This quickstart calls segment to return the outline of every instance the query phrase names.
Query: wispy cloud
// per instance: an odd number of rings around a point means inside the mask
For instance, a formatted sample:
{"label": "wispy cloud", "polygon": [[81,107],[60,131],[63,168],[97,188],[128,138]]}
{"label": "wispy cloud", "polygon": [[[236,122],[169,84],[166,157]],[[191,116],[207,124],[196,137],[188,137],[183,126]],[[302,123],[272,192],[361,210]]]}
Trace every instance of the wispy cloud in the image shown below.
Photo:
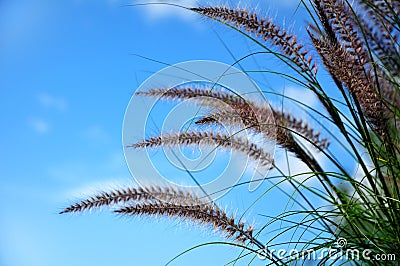
{"label": "wispy cloud", "polygon": [[299,5],[300,1],[298,0],[277,0],[279,1],[275,1],[278,6],[287,7],[294,7],[298,5]]}
{"label": "wispy cloud", "polygon": [[1,223],[2,231],[2,241],[8,245],[4,245],[2,252],[4,257],[1,259],[2,265],[28,265],[37,266],[46,264],[46,260],[50,255],[45,250],[49,250],[45,241],[47,240],[47,235],[43,236],[44,231],[39,237],[37,228],[32,227],[32,220],[26,222],[21,219],[14,219],[9,217]]}
{"label": "wispy cloud", "polygon": [[47,93],[41,93],[37,95],[37,98],[41,106],[42,105],[44,107],[57,110],[60,111],[65,111],[67,108],[67,103],[65,99],[63,98],[54,96]]}
{"label": "wispy cloud", "polygon": [[109,136],[107,132],[100,126],[96,125],[92,126],[91,126],[83,130],[82,135],[85,138],[97,143],[103,143],[108,141],[109,140]]}
{"label": "wispy cloud", "polygon": [[28,123],[33,130],[37,133],[42,134],[48,133],[49,129],[50,131],[50,127],[49,125],[46,121],[41,118],[32,118],[28,120]]}
{"label": "wispy cloud", "polygon": [[[179,6],[188,7],[196,7],[203,4],[206,5],[224,5],[216,3],[215,4],[203,1],[189,0],[135,0],[130,3],[134,5],[137,4],[143,6],[148,15],[150,20],[155,20],[159,19],[175,17],[179,17],[185,19],[190,19],[195,18],[194,13],[179,7]],[[295,7],[299,4],[299,0],[279,0],[275,1],[268,1],[268,3],[264,3],[260,4],[259,1],[249,1],[241,4],[239,0],[237,5],[233,3],[227,5],[233,8],[238,7],[257,7],[262,6],[269,9],[284,8],[291,8]],[[113,3],[119,0],[108,0]]]}
{"label": "wispy cloud", "polygon": [[[314,93],[310,90],[304,90],[303,88],[293,87],[289,87],[285,88],[284,93],[285,96],[293,99],[299,101],[304,104],[311,107],[316,107],[319,102],[317,98]],[[291,99],[290,101],[287,102],[291,102]]]}
{"label": "wispy cloud", "polygon": [[[178,7],[179,6],[190,7],[198,6],[197,1],[193,0],[169,0],[171,1],[165,0],[144,0],[142,1],[133,1],[132,5],[133,4],[144,4],[146,12],[147,12],[151,19],[156,19],[169,17],[174,16],[178,16],[187,19],[193,16],[192,12],[186,10]],[[176,4],[177,6],[172,6]]]}
{"label": "wispy cloud", "polygon": [[68,190],[63,193],[62,198],[82,198],[89,197],[104,191],[109,191],[115,189],[120,189],[129,187],[136,186],[134,181],[127,177],[117,177],[113,176],[108,178],[104,178],[99,181],[95,181],[88,183],[82,185]]}
{"label": "wispy cloud", "polygon": [[33,1],[1,1],[1,11],[2,21],[0,30],[2,39],[2,47],[15,48],[13,47],[24,45],[27,49],[31,48],[30,45],[31,43],[41,31],[46,17],[49,13],[48,5],[38,4]]}

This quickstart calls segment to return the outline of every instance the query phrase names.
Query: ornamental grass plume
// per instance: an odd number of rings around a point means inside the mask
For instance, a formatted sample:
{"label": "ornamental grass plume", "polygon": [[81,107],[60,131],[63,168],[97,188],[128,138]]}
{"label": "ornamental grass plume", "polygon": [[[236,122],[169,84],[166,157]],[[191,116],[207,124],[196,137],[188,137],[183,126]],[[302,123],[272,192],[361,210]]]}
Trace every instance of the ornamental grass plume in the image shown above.
{"label": "ornamental grass plume", "polygon": [[152,137],[143,141],[127,146],[133,148],[158,147],[162,146],[167,147],[183,145],[185,146],[196,145],[202,145],[211,146],[217,145],[217,147],[230,148],[234,150],[249,155],[254,160],[260,160],[262,165],[267,165],[273,163],[272,155],[248,140],[235,135],[231,136],[223,133],[208,131],[198,132],[186,132],[167,135],[163,135],[156,137]]}
{"label": "ornamental grass plume", "polygon": [[233,238],[237,241],[243,243],[247,241],[257,244],[253,238],[253,227],[249,226],[245,227],[245,222],[236,223],[234,216],[228,216],[225,212],[215,205],[208,202],[201,202],[196,197],[192,198],[189,194],[184,202],[167,202],[160,200],[156,200],[152,202],[140,202],[136,204],[133,204],[114,210],[115,213],[123,215],[152,216],[164,216],[177,218],[179,219],[192,221],[199,224],[206,225],[211,225],[216,230],[220,231],[225,234],[227,238]]}
{"label": "ornamental grass plume", "polygon": [[178,201],[184,203],[189,198],[191,203],[195,202],[197,198],[188,192],[181,189],[170,187],[150,186],[148,187],[131,187],[116,189],[106,192],[102,192],[91,197],[80,201],[66,208],[59,213],[61,214],[78,212],[82,212],[103,207],[110,207],[121,204],[128,204],[134,202],[150,202],[155,200],[174,201]]}
{"label": "ornamental grass plume", "polygon": [[[136,95],[164,100],[186,100],[206,112],[193,119],[195,128],[185,132],[175,132],[152,136],[129,145],[129,149],[171,148],[203,145],[241,153],[251,159],[273,167],[280,179],[264,176],[273,186],[262,191],[257,201],[267,197],[269,191],[276,188],[288,197],[288,204],[280,215],[272,216],[264,213],[264,209],[257,210],[261,217],[270,219],[257,231],[225,213],[216,203],[197,197],[190,191],[162,186],[137,188],[131,187],[103,192],[69,206],[59,213],[74,213],[102,207],[112,208],[115,213],[128,216],[166,217],[208,225],[221,232],[230,239],[240,243],[243,251],[232,264],[252,255],[251,264],[265,246],[283,247],[294,246],[298,252],[285,257],[278,257],[273,254],[267,259],[270,264],[283,265],[308,263],[300,255],[311,250],[316,251],[334,247],[337,239],[346,240],[337,243],[340,247],[339,252],[368,250],[370,257],[335,257],[322,253],[319,264],[379,265],[398,265],[400,257],[400,50],[398,39],[400,31],[400,1],[388,0],[310,0],[299,2],[310,15],[306,27],[307,35],[301,40],[268,18],[247,9],[216,5],[184,8],[230,27],[255,44],[264,56],[274,56],[291,74],[270,71],[261,67],[259,73],[273,73],[312,92],[322,107],[322,111],[303,104],[304,109],[318,116],[320,120],[300,117],[296,113],[272,107],[255,99],[247,99],[231,90],[199,85],[156,88],[136,92]],[[294,157],[309,170],[300,174],[307,177],[304,181],[294,174],[286,174],[262,144],[272,140],[288,156]],[[239,132],[250,132],[249,138],[223,131],[224,126]],[[354,174],[348,164],[355,164],[358,170]],[[380,264],[372,256],[384,257]],[[287,187],[281,188],[282,183],[289,183],[291,190]],[[277,233],[270,227],[279,224]],[[321,125],[321,130],[314,129],[313,124]],[[234,187],[250,183],[244,181]],[[280,244],[279,238],[287,236]],[[248,57],[255,57],[257,53],[252,53]]]}
{"label": "ornamental grass plume", "polygon": [[302,72],[309,72],[311,75],[316,69],[315,65],[312,65],[312,56],[307,56],[308,51],[304,49],[304,46],[298,42],[296,37],[290,34],[276,25],[269,19],[259,18],[257,14],[249,12],[245,9],[231,9],[226,7],[210,6],[208,7],[201,7],[191,8],[191,10],[214,19],[232,24],[235,28],[242,29],[255,35],[265,41],[270,40],[275,45],[279,47],[283,53],[285,55],[291,59],[293,63],[297,65]]}

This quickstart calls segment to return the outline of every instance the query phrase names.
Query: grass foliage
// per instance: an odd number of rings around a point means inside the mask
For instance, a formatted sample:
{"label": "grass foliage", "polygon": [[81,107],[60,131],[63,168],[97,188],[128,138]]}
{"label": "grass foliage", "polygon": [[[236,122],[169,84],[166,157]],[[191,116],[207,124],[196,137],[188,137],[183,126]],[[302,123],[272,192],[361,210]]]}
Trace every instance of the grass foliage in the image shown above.
{"label": "grass foliage", "polygon": [[[239,130],[250,130],[253,136],[274,141],[278,147],[298,159],[309,168],[306,176],[317,179],[318,186],[313,187],[294,176],[282,174],[274,186],[278,187],[283,183],[289,184],[295,192],[288,196],[296,207],[283,211],[281,215],[269,218],[269,222],[259,228],[254,228],[229,215],[214,203],[198,197],[194,193],[171,187],[159,187],[129,188],[102,193],[68,207],[62,213],[79,212],[100,207],[109,207],[120,215],[147,216],[164,216],[211,226],[224,234],[233,245],[243,248],[243,252],[232,264],[246,257],[256,258],[257,252],[274,239],[286,233],[293,234],[286,246],[294,245],[300,252],[311,249],[319,250],[335,244],[336,239],[346,239],[347,243],[342,250],[356,249],[361,251],[369,249],[371,257],[377,254],[395,254],[400,260],[400,95],[400,51],[397,37],[400,31],[400,2],[392,0],[357,0],[350,2],[343,0],[311,0],[300,5],[308,11],[307,40],[301,40],[269,19],[249,10],[217,5],[185,8],[202,16],[219,22],[243,34],[269,56],[275,56],[283,66],[289,68],[291,74],[275,73],[314,93],[324,110],[306,109],[311,113],[323,117],[323,132],[315,131],[310,123],[292,113],[252,101],[216,87],[196,86],[173,88],[159,88],[137,93],[145,97],[154,97],[166,100],[197,99],[194,104],[208,109],[207,114],[195,120],[198,130],[155,136],[130,145],[134,149],[188,146],[199,145],[212,146],[216,144],[220,149],[231,149],[279,170],[270,153],[253,140],[221,132],[221,124],[229,125]],[[353,258],[337,259],[337,263],[346,263],[368,265],[397,265],[395,261],[381,261],[367,260],[361,256],[358,260]],[[281,258],[274,255],[268,258],[267,263],[278,265],[301,264],[306,261],[290,256]],[[274,223],[283,223],[287,225],[268,240],[263,233]],[[354,159],[359,169],[356,174],[349,172],[343,154]],[[319,263],[336,263],[327,254]],[[317,198],[325,204],[316,206],[310,198]],[[321,73],[329,73],[330,81],[326,84],[326,76],[321,80]],[[330,164],[327,170],[321,163],[321,157]],[[295,230],[304,232],[295,238]],[[269,196],[266,190],[262,197]]]}

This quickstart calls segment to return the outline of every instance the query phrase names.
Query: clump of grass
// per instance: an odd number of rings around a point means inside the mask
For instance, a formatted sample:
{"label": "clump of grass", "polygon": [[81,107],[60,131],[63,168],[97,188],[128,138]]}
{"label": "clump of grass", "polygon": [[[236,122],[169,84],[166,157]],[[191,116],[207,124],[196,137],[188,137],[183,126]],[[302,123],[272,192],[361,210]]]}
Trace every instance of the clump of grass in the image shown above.
{"label": "clump of grass", "polygon": [[[304,89],[312,91],[323,107],[324,123],[334,130],[320,132],[313,129],[309,122],[293,114],[263,105],[230,92],[214,88],[192,86],[171,88],[157,88],[136,93],[140,96],[172,100],[194,99],[193,103],[206,108],[208,112],[194,122],[197,126],[208,125],[205,131],[202,126],[193,131],[152,137],[131,145],[135,149],[197,145],[218,146],[246,154],[250,158],[273,166],[292,187],[300,200],[290,197],[299,209],[284,212],[281,216],[275,217],[254,235],[253,228],[237,222],[213,203],[200,199],[185,191],[178,191],[166,187],[146,188],[129,188],[100,194],[70,206],[60,213],[79,212],[103,206],[116,207],[115,212],[124,215],[166,216],[210,225],[226,234],[228,238],[262,249],[261,233],[276,222],[285,222],[290,224],[289,228],[278,233],[273,239],[287,232],[293,232],[305,227],[303,234],[296,240],[293,234],[289,243],[301,247],[303,251],[311,248],[317,250],[329,246],[339,237],[347,238],[347,249],[370,250],[372,254],[390,254],[400,256],[400,87],[400,49],[398,39],[400,28],[400,5],[398,1],[366,0],[357,0],[351,3],[344,0],[310,0],[309,3],[301,2],[310,15],[310,22],[306,27],[312,46],[306,48],[296,37],[273,22],[245,9],[236,9],[223,6],[206,6],[187,9],[227,25],[254,41],[262,51],[279,51],[271,53],[294,71],[294,75],[282,75],[292,82],[303,85]],[[238,136],[218,132],[220,125],[228,125],[240,131],[247,130],[259,138],[274,141],[278,146],[296,157],[309,168],[308,177],[316,177],[319,187],[313,188],[280,170],[263,146]],[[357,176],[349,173],[342,158],[344,154],[349,155],[360,168]],[[344,261],[352,264],[375,265],[375,261],[362,258],[357,259],[347,257]],[[293,257],[279,258],[272,256],[270,261],[278,265],[285,265],[293,261]],[[314,155],[315,149],[328,161],[331,167],[326,169]],[[334,84],[322,82],[318,74],[321,70],[329,74]],[[326,203],[324,208],[320,208],[307,198],[311,196]],[[301,237],[306,232],[316,232],[316,236],[303,241]],[[302,140],[312,144],[314,151],[303,145]],[[244,256],[257,254],[257,250],[251,250]],[[331,258],[327,255],[319,263],[325,263]],[[384,261],[389,265],[395,265],[397,261]],[[296,215],[302,215],[300,222]]]}

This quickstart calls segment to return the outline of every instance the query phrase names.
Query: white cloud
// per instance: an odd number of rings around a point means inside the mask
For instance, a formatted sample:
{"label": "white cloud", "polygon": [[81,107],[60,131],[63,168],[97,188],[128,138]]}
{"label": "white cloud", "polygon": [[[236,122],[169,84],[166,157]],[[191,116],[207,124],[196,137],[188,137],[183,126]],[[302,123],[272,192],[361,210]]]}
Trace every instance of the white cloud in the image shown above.
{"label": "white cloud", "polygon": [[275,1],[277,5],[284,7],[294,7],[298,5],[299,5],[300,0],[299,2],[299,0],[277,0]]}
{"label": "white cloud", "polygon": [[145,0],[143,1],[135,1],[131,4],[145,4],[146,11],[150,17],[150,19],[155,19],[174,16],[178,16],[182,18],[188,19],[188,18],[192,17],[193,13],[182,8],[178,7],[179,6],[190,7],[194,7],[198,5],[197,1],[191,0]]}
{"label": "white cloud", "polygon": [[82,198],[89,197],[104,191],[109,191],[115,189],[121,189],[129,187],[135,186],[135,184],[131,178],[123,177],[112,177],[108,178],[104,178],[99,181],[95,181],[88,183],[82,185],[65,191],[61,197],[62,199],[74,197],[77,198]]}
{"label": "white cloud", "polygon": [[[286,87],[284,91],[284,95],[287,97],[293,98],[295,100],[299,101],[304,104],[311,107],[316,107],[319,102],[317,98],[314,93],[310,90],[302,88],[296,87]],[[292,101],[288,99],[285,103],[292,103]]]}
{"label": "white cloud", "polygon": [[[179,6],[186,7],[195,7],[204,5],[225,6],[225,2],[219,3],[212,3],[204,1],[188,0],[135,0],[130,4],[143,6],[148,15],[151,20],[170,17],[179,17],[185,19],[191,19],[196,17],[194,12],[189,11],[179,7]],[[295,7],[299,4],[299,0],[273,0],[262,4],[258,1],[241,2],[241,1],[234,2],[227,5],[233,8],[242,7],[249,8],[249,10],[254,10],[254,7],[260,7],[261,5],[271,10],[279,8],[291,8]],[[118,0],[108,0],[113,3]]]}
{"label": "white cloud", "polygon": [[46,260],[50,255],[45,250],[49,250],[46,243],[50,239],[47,239],[47,235],[43,236],[42,233],[39,237],[37,228],[31,226],[32,221],[27,222],[20,219],[14,219],[7,217],[9,218],[1,223],[2,231],[2,240],[8,245],[4,245],[2,252],[4,257],[0,260],[7,265],[31,265],[33,266],[46,265]]}
{"label": "white cloud", "polygon": [[78,154],[76,156],[73,160],[67,161],[53,165],[48,165],[46,171],[48,176],[55,181],[59,182],[68,186],[72,185],[74,187],[78,184],[84,184],[92,182],[96,182],[102,180],[108,180],[107,178],[111,176],[119,177],[120,176],[126,176],[126,179],[132,179],[132,178],[127,168],[122,151],[119,150],[115,151],[105,151],[102,153],[97,154],[90,158],[83,157]]}
{"label": "white cloud", "polygon": [[49,124],[44,120],[40,118],[32,118],[30,119],[29,120],[29,124],[34,131],[40,134],[44,134],[48,132],[50,128]]}
{"label": "white cloud", "polygon": [[[289,152],[285,153],[287,152],[281,148],[276,150],[275,157],[275,164],[279,170],[286,176],[290,176],[298,182],[309,187],[320,187],[320,183],[314,174],[309,174],[312,172],[308,166],[293,154]],[[309,143],[305,139],[297,139],[301,146],[304,146],[316,160],[320,164],[321,168],[327,170],[329,166],[329,161],[323,153],[319,152]],[[276,170],[277,169],[272,169],[268,176],[281,176],[281,173]],[[294,189],[287,181],[282,184],[285,188]]]}
{"label": "white cloud", "polygon": [[2,22],[0,25],[0,31],[2,43],[9,47],[12,47],[16,45],[25,45],[29,46],[36,36],[41,30],[41,26],[43,25],[44,19],[48,13],[48,9],[45,5],[34,3],[34,1],[1,1],[1,11]]}
{"label": "white cloud", "polygon": [[82,133],[83,136],[91,141],[98,143],[100,142],[103,143],[108,141],[109,139],[109,135],[102,127],[95,125],[85,129]]}
{"label": "white cloud", "polygon": [[44,107],[57,110],[60,111],[65,111],[67,107],[67,103],[65,99],[58,97],[56,97],[46,93],[40,93],[37,97],[40,104]]}
{"label": "white cloud", "polygon": [[[289,153],[287,159],[282,156],[277,162],[278,168],[287,176],[291,176],[298,182],[307,182],[307,186],[317,185],[317,180],[313,174],[310,174],[311,170],[307,165],[293,155]],[[320,164],[320,165],[324,165],[324,158],[319,154],[314,154],[314,156]],[[289,185],[288,183],[285,184]]]}

